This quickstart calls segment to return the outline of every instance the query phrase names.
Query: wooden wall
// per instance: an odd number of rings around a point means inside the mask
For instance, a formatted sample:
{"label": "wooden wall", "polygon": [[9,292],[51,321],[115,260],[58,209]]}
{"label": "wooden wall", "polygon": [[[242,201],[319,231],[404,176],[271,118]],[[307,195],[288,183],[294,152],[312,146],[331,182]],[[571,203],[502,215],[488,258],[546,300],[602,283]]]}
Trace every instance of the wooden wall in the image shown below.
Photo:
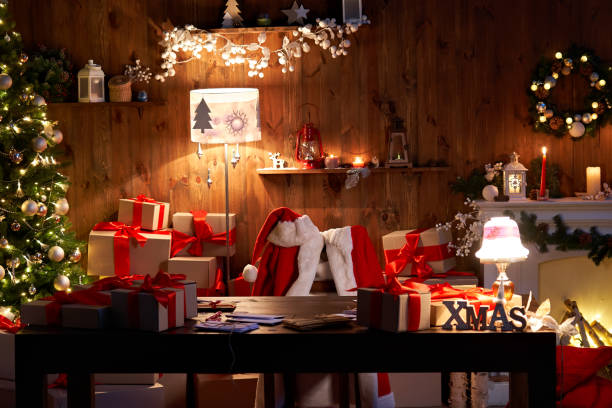
{"label": "wooden wall", "polygon": [[[224,68],[216,59],[194,62],[177,67],[177,76],[162,84],[153,82],[146,87],[153,99],[167,103],[143,108],[109,106],[50,106],[51,117],[60,121],[71,166],[66,170],[74,182],[69,194],[72,221],[83,240],[94,223],[115,217],[119,198],[144,193],[171,203],[172,212],[201,208],[214,212],[224,212],[222,147],[209,147],[200,161],[195,154],[196,146],[189,141],[188,90],[203,87],[259,87],[261,98],[262,142],[239,146],[242,162],[230,171],[231,210],[238,213],[238,253],[232,265],[235,273],[248,261],[255,236],[268,211],[282,205],[310,215],[321,230],[355,223],[366,226],[380,251],[380,236],[394,229],[429,225],[450,216],[461,200],[449,194],[448,181],[490,161],[507,158],[507,154],[516,149],[527,164],[545,144],[549,149],[549,160],[561,166],[563,193],[584,190],[586,165],[600,165],[606,180],[612,151],[612,127],[577,141],[533,132],[527,113],[526,85],[541,55],[550,55],[574,42],[594,48],[603,59],[612,60],[612,39],[607,28],[612,17],[612,4],[607,0],[512,1],[460,0],[380,1],[364,0],[365,13],[372,19],[372,26],[360,29],[347,56],[336,61],[317,48],[305,56],[292,74],[282,75],[279,69],[269,69],[264,79],[249,79],[243,67]],[[147,65],[158,66],[157,36],[147,19],[159,24],[167,19],[176,25],[219,26],[223,0],[15,0],[10,3],[27,46],[39,43],[67,48],[78,68],[90,58],[101,64],[107,75],[117,74],[136,55]],[[345,191],[342,177],[318,175],[304,176],[258,176],[254,170],[268,165],[267,152],[280,151],[286,158],[292,154],[296,132],[309,115],[321,131],[326,150],[347,159],[355,155],[384,157],[385,104],[394,101],[398,114],[405,119],[418,163],[443,160],[452,165],[449,173],[416,175],[398,174],[376,174],[360,183],[356,189]],[[252,21],[259,12],[267,12],[278,22],[284,20],[279,10],[290,6],[291,0],[241,1],[245,21]],[[304,0],[311,16],[327,16],[340,1]],[[566,84],[560,100],[569,104],[580,83]],[[205,181],[209,167],[216,182],[209,189]],[[271,44],[280,43],[281,35],[268,36]],[[257,34],[241,34],[244,41]]]}

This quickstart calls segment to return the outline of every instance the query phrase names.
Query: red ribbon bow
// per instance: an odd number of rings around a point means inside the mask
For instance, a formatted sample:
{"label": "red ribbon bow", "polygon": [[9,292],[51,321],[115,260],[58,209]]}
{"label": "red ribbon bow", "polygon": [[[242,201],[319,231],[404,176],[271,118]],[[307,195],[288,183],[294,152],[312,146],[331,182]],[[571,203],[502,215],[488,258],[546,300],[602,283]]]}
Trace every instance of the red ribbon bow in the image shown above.
{"label": "red ribbon bow", "polygon": [[134,202],[132,212],[132,225],[142,227],[142,221],[143,203],[147,203],[160,204],[159,213],[158,223],[157,228],[162,230],[164,221],[165,209],[166,205],[150,197],[145,196],[144,194],[140,194],[135,198],[131,198]]}
{"label": "red ribbon bow", "polygon": [[392,261],[387,263],[385,268],[385,272],[388,276],[393,275],[399,275],[409,263],[412,263],[412,274],[416,274],[419,278],[426,278],[433,275],[433,270],[426,262],[426,255],[424,254],[417,255],[417,251],[420,234],[427,229],[417,229],[406,234],[406,243],[399,251],[396,258]]}
{"label": "red ribbon bow", "polygon": [[139,328],[139,317],[138,294],[142,292],[152,294],[158,303],[168,309],[168,328],[176,327],[176,292],[162,289],[162,287],[153,283],[153,279],[148,275],[146,275],[142,285],[133,289],[128,295],[128,308],[130,327]]}
{"label": "red ribbon bow", "polygon": [[[202,256],[203,250],[202,243],[211,243],[217,245],[225,245],[227,232],[213,233],[212,227],[206,221],[207,211],[201,210],[199,211],[192,211],[195,234],[195,236],[191,236],[175,230],[172,231],[172,243],[171,256],[173,257],[184,248],[191,243],[188,253],[193,256]],[[229,245],[234,245],[236,237],[235,229],[231,229],[229,237]]]}
{"label": "red ribbon bow", "polygon": [[134,238],[139,246],[144,246],[147,241],[147,238],[140,234],[140,227],[129,226],[119,222],[102,222],[95,225],[93,229],[95,231],[116,231],[113,242],[114,250],[114,271],[116,276],[124,276],[129,275],[130,269],[130,255],[129,250],[130,238]]}
{"label": "red ribbon bow", "polygon": [[99,291],[105,291],[122,288],[128,288],[132,286],[135,280],[143,280],[145,275],[128,275],[126,276],[113,276],[101,279],[91,284],[91,289]]}
{"label": "red ribbon bow", "polygon": [[15,320],[15,322],[12,321],[6,317],[2,315],[0,315],[0,330],[3,330],[15,334],[22,328],[26,326],[20,322],[22,321],[19,318]]}
{"label": "red ribbon bow", "polygon": [[50,301],[45,307],[46,320],[48,325],[60,325],[61,317],[61,306],[64,304],[82,304],[89,305],[106,306],[111,304],[111,299],[108,294],[102,293],[93,287],[88,289],[75,291],[69,293],[62,291],[57,291],[54,295],[43,298],[41,300]]}

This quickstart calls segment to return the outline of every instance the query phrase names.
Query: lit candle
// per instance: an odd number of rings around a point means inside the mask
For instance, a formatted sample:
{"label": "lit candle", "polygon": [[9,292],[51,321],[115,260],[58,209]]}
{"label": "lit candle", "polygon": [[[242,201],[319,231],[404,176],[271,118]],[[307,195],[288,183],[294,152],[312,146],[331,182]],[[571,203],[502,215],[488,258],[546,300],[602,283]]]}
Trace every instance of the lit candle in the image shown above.
{"label": "lit candle", "polygon": [[540,197],[545,197],[546,189],[546,155],[547,149],[546,147],[542,147],[542,167],[541,172],[540,193]]}
{"label": "lit candle", "polygon": [[353,163],[352,162],[353,167],[364,167],[365,165],[365,164],[363,160],[360,156],[356,156],[358,157],[355,157]]}
{"label": "lit candle", "polygon": [[330,156],[325,157],[324,162],[326,170],[327,169],[334,169],[339,167],[339,157],[335,156],[332,154],[328,155]]}
{"label": "lit candle", "polygon": [[594,195],[601,191],[601,176],[600,167],[586,167],[586,195]]}

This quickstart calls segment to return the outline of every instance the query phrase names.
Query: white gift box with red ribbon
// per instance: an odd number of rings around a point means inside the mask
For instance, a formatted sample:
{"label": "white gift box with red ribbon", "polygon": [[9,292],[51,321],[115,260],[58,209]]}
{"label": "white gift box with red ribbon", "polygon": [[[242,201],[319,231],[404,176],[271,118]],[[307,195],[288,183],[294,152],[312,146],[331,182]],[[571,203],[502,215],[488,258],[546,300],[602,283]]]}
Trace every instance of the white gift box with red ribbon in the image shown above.
{"label": "white gift box with red ribbon", "polygon": [[[445,273],[452,269],[456,266],[456,259],[452,250],[449,250],[448,245],[452,240],[452,235],[450,231],[439,231],[435,228],[421,230],[403,230],[397,231],[384,235],[382,239],[386,262],[389,263],[396,259],[400,251],[407,243],[406,234],[419,234],[418,246],[415,252],[416,256],[424,255],[426,263],[433,269],[433,273]],[[408,276],[412,275],[412,262],[409,262],[405,268],[401,271],[400,276]]]}
{"label": "white gift box with red ribbon", "polygon": [[145,230],[155,231],[167,228],[169,219],[169,203],[160,202],[140,194],[138,197],[129,199],[119,199],[118,221],[131,226],[138,226]]}

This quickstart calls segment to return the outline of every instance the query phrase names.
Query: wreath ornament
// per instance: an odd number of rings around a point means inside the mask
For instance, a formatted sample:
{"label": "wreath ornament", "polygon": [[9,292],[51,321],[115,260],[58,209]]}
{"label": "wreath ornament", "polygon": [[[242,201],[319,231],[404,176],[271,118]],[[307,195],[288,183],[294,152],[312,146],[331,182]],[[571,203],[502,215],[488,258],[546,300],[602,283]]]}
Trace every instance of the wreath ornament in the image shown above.
{"label": "wreath ornament", "polygon": [[[568,132],[572,138],[579,138],[588,133],[595,137],[596,127],[605,125],[612,117],[612,96],[610,88],[612,84],[608,84],[608,77],[612,72],[612,67],[602,65],[600,59],[589,49],[573,46],[565,52],[556,52],[553,58],[543,58],[536,68],[529,87],[530,113],[533,119],[535,130],[550,133],[562,138]],[[549,100],[553,89],[562,76],[568,76],[576,72],[583,77],[590,86],[591,90],[585,99],[585,107],[578,111],[560,111]]]}

